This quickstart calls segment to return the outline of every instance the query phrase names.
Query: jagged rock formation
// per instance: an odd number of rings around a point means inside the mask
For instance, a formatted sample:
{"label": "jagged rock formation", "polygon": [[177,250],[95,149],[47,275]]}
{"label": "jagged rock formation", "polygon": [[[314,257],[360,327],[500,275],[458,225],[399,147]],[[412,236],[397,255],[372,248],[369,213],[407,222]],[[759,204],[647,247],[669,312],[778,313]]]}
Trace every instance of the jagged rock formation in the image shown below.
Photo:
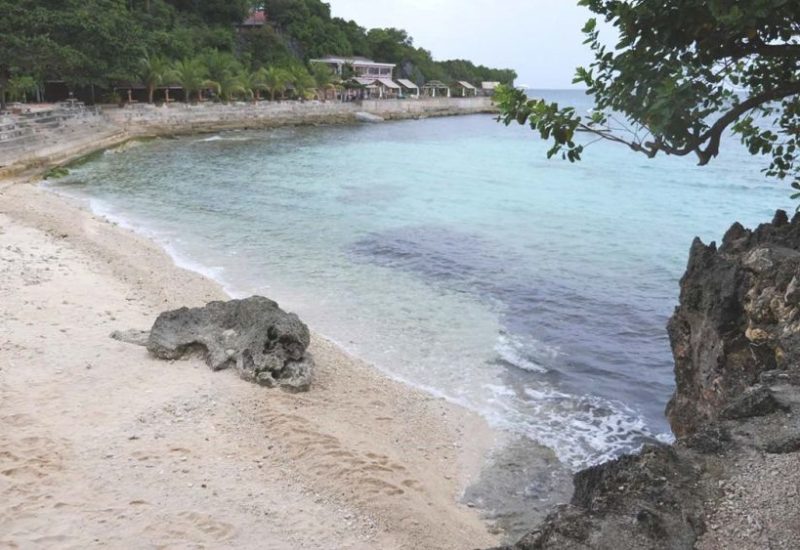
{"label": "jagged rock formation", "polygon": [[209,366],[216,371],[234,366],[242,378],[269,387],[277,386],[294,391],[309,390],[313,372],[313,360],[306,352],[310,342],[310,334],[306,325],[294,314],[285,313],[273,300],[257,296],[246,299],[223,302],[212,302],[201,308],[183,308],[162,313],[157,319],[148,335],[139,331],[116,332],[114,338],[137,344],[145,343],[150,352],[161,359],[174,360],[194,351],[202,351]]}
{"label": "jagged rock formation", "polygon": [[555,509],[540,527],[506,550],[561,549],[692,549],[800,548],[800,336],[800,214],[791,221],[780,210],[772,222],[749,232],[737,223],[726,233],[720,248],[694,240],[687,271],[681,282],[680,304],[669,323],[678,386],[667,410],[677,441],[673,446],[646,447],[639,455],[627,456],[574,475],[575,492],[570,504]]}
{"label": "jagged rock formation", "polygon": [[[784,212],[778,212],[771,224],[764,224],[753,232],[735,223],[726,234],[718,251],[713,243],[707,247],[697,238],[692,246],[687,271],[682,280],[680,305],[668,326],[674,356],[677,389],[666,410],[676,436],[686,435],[723,414],[731,401],[757,382],[761,372],[776,369],[783,370],[800,361],[800,224],[797,217],[790,223]],[[771,407],[768,396],[761,395],[767,412]]]}

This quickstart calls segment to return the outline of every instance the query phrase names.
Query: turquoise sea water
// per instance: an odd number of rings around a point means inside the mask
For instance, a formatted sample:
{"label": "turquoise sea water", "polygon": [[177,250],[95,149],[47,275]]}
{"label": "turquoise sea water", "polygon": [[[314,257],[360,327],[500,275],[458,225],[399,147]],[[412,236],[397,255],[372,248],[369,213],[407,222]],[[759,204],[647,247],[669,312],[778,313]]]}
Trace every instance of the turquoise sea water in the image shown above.
{"label": "turquoise sea water", "polygon": [[[763,179],[761,159],[751,157],[737,144],[729,143],[713,165],[700,169],[692,158],[646,158],[617,145],[596,142],[578,165],[545,158],[546,146],[524,127],[503,128],[489,115],[368,125],[279,129],[151,141],[121,152],[108,152],[55,185],[59,190],[88,199],[95,210],[156,238],[182,263],[219,279],[234,295],[264,294],[299,314],[310,326],[393,376],[481,412],[496,427],[526,436],[554,450],[564,464],[575,469],[635,448],[650,438],[670,438],[663,411],[673,387],[672,363],[665,326],[678,295],[678,284],[693,236],[715,241],[735,219],[751,226],[769,220],[777,207],[790,208],[786,186]],[[579,92],[547,92],[555,98],[589,108]]]}

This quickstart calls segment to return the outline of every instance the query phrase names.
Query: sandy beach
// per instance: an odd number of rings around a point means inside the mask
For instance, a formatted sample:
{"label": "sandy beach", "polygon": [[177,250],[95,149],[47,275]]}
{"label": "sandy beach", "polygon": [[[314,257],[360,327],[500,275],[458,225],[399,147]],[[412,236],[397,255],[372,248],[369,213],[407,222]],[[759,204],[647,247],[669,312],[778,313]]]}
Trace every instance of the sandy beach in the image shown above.
{"label": "sandy beach", "polygon": [[217,283],[176,267],[158,246],[93,215],[82,206],[30,183],[0,183],[0,424],[0,548],[387,548],[461,549],[490,546],[498,541],[474,509],[458,502],[464,487],[476,478],[494,436],[482,420],[464,410],[392,381],[315,334],[311,348],[318,365],[316,384],[309,393],[294,395],[247,384],[231,372],[213,373],[199,358],[171,363],[155,360],[143,349],[110,339],[112,330],[148,329],[160,311],[227,298]]}

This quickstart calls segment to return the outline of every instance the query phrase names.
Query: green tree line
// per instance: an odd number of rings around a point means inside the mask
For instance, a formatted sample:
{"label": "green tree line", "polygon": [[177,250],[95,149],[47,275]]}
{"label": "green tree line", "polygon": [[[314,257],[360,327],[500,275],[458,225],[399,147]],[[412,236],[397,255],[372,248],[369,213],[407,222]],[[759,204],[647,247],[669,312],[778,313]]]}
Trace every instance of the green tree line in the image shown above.
{"label": "green tree line", "polygon": [[[189,81],[218,85],[219,93],[246,95],[262,92],[263,70],[280,68],[284,88],[309,83],[313,76],[300,70],[310,59],[325,55],[362,56],[399,64],[396,77],[418,81],[437,80],[499,81],[511,84],[516,77],[515,71],[477,66],[465,60],[436,62],[429,51],[416,47],[408,33],[398,29],[364,29],[355,22],[332,17],[329,5],[319,0],[267,0],[259,3],[248,0],[0,0],[0,100],[13,93],[15,98],[33,93],[31,84],[58,79],[71,87],[92,86],[107,88],[118,82],[140,81],[147,71],[143,59],[170,65],[168,71],[162,66],[160,84],[169,80],[180,83],[175,73],[202,75]],[[261,28],[238,32],[236,26],[246,17],[252,7],[266,9],[269,23]],[[229,61],[224,76],[209,61]]]}

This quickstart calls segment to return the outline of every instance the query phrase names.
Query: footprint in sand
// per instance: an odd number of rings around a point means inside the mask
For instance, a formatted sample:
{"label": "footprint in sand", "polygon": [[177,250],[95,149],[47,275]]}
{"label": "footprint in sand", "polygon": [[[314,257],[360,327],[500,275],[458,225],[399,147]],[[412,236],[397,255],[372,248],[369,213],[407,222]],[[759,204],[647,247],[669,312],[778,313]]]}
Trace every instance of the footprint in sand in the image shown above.
{"label": "footprint in sand", "polygon": [[164,522],[151,525],[146,532],[150,533],[157,532],[166,527],[166,535],[178,539],[181,545],[191,545],[191,543],[207,544],[224,542],[230,539],[235,533],[235,529],[233,525],[217,520],[211,516],[200,512],[192,511],[186,511],[171,517],[167,517]]}

